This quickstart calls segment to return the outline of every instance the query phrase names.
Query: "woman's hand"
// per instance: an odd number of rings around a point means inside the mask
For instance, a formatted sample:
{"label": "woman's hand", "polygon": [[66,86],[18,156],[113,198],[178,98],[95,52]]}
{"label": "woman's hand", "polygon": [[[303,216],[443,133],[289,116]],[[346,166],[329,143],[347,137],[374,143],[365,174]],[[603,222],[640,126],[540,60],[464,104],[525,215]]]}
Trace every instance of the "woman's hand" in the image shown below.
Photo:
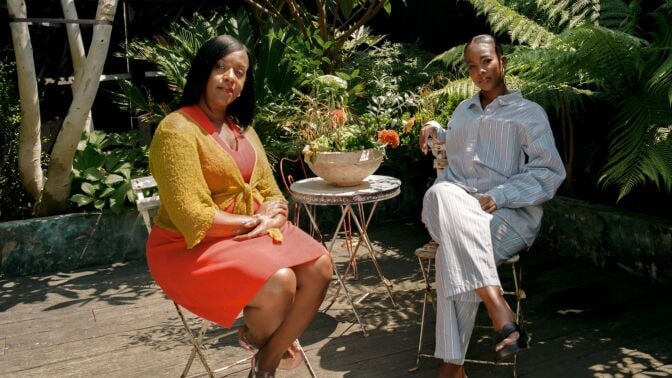
{"label": "woman's hand", "polygon": [[261,204],[257,211],[257,214],[264,215],[268,216],[272,218],[275,218],[280,216],[285,218],[285,221],[288,214],[288,206],[286,202],[281,200],[271,200],[273,201],[268,201]]}
{"label": "woman's hand", "polygon": [[428,146],[427,142],[429,138],[436,139],[437,137],[437,127],[441,126],[435,121],[429,121],[423,125],[420,131],[419,142],[420,148],[422,152],[426,155],[428,151]]}
{"label": "woman's hand", "polygon": [[280,228],[286,222],[288,214],[288,207],[286,202],[279,200],[264,202],[258,209],[257,213],[250,218],[254,221],[246,225],[246,227],[253,227],[250,231],[234,237],[233,240],[245,240],[265,235],[270,228]]}
{"label": "woman's hand", "polygon": [[483,210],[489,213],[493,213],[497,208],[497,204],[496,203],[492,197],[486,194],[487,195],[483,195],[478,198],[479,203],[482,209]]}

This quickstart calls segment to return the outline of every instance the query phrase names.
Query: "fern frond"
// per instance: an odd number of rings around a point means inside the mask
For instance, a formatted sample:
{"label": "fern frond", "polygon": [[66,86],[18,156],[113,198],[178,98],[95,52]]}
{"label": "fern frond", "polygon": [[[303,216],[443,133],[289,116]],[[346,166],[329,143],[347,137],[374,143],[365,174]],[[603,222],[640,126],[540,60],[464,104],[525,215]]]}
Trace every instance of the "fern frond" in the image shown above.
{"label": "fern frond", "polygon": [[639,9],[634,9],[623,0],[601,0],[599,6],[599,17],[598,21],[599,25],[611,29],[633,34],[637,19]]}
{"label": "fern frond", "polygon": [[568,30],[562,34],[563,41],[568,45],[574,47],[574,51],[569,52],[573,64],[569,69],[590,74],[589,81],[595,83],[608,100],[612,101],[621,98],[626,95],[641,69],[642,58],[642,47],[649,44],[644,40],[625,33],[598,26],[583,26],[579,28]]}
{"label": "fern frond", "polygon": [[446,85],[442,88],[434,92],[428,97],[433,98],[441,96],[445,96],[456,97],[464,99],[468,98],[474,95],[478,90],[478,89],[470,78],[464,78],[460,79],[451,81]]}
{"label": "fern frond", "polygon": [[651,74],[648,83],[651,90],[665,94],[666,92],[670,105],[672,105],[672,22],[668,16],[672,15],[672,8],[667,14],[654,14],[655,20],[658,30],[654,33],[652,38],[654,42],[651,46],[652,57],[647,67],[656,67]]}
{"label": "fern frond", "polygon": [[520,44],[526,44],[535,47],[547,45],[556,39],[556,35],[534,21],[496,0],[468,0],[477,11],[477,13],[485,15],[493,30],[497,33],[507,32],[512,40]]}
{"label": "fern frond", "polygon": [[672,140],[669,136],[672,128],[672,120],[668,114],[672,114],[672,109],[666,101],[655,94],[645,90],[633,93],[618,105],[620,110],[615,119],[616,126],[610,135],[609,157],[600,181],[601,185],[618,185],[620,189],[619,199],[626,195],[636,186],[648,181],[668,191],[672,191]]}
{"label": "fern frond", "polygon": [[573,28],[585,23],[592,24],[599,18],[599,0],[537,0],[536,2],[539,8],[547,13],[548,21],[556,23],[560,28]]}
{"label": "fern frond", "polygon": [[442,62],[447,67],[457,67],[463,63],[464,48],[465,44],[460,44],[462,45],[455,46],[431,59],[427,66],[435,62]]}

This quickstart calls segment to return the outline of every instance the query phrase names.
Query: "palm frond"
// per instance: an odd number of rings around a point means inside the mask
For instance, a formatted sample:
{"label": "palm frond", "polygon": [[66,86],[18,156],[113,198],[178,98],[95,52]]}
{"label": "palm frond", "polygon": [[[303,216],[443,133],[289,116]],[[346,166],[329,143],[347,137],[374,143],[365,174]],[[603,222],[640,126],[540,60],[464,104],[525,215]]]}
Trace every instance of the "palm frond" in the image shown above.
{"label": "palm frond", "polygon": [[123,110],[131,112],[139,117],[140,122],[151,124],[156,124],[172,110],[170,106],[166,104],[160,104],[156,102],[150,94],[146,94],[137,87],[133,85],[130,81],[124,80],[118,82],[121,92],[109,92],[113,102]]}
{"label": "palm frond", "polygon": [[255,79],[256,91],[259,103],[267,104],[266,98],[274,93],[280,94],[289,92],[298,79],[298,77],[290,68],[290,63],[285,53],[285,46],[292,43],[293,36],[284,29],[280,28],[276,29],[271,27],[263,38],[260,39],[256,51],[257,59],[255,71]]}
{"label": "palm frond", "polygon": [[468,0],[479,14],[485,15],[493,30],[497,33],[505,32],[510,35],[511,40],[521,44],[526,44],[535,47],[547,45],[556,39],[556,35],[534,21],[497,0]]}

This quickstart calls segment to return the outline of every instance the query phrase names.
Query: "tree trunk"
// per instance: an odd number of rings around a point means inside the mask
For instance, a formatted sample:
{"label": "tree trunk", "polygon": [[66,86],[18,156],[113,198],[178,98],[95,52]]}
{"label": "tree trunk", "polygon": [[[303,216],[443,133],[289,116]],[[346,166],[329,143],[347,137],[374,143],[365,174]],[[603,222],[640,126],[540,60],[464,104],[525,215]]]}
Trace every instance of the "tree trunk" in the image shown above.
{"label": "tree trunk", "polygon": [[[90,111],[98,89],[109,46],[112,24],[96,24],[94,28],[91,44],[84,67],[75,75],[76,91],[73,96],[73,101],[52,150],[47,179],[42,197],[41,207],[39,211],[40,215],[54,214],[66,211],[69,207],[68,200],[70,193],[72,162],[87,116]],[[99,0],[96,20],[112,22],[116,12],[117,0]]]}
{"label": "tree trunk", "polygon": [[[74,76],[77,76],[77,73],[80,72],[84,64],[86,58],[86,54],[83,43],[79,24],[66,24],[65,27],[67,33],[73,67]],[[73,0],[61,0],[61,3],[65,19],[78,19],[77,9],[76,8]],[[93,124],[91,112],[89,110],[84,127],[84,131],[90,132],[93,128]],[[72,87],[73,97],[79,83],[77,81],[73,81]]]}
{"label": "tree trunk", "polygon": [[[18,164],[21,181],[23,186],[34,199],[39,202],[44,185],[44,181],[41,166],[41,149],[40,132],[41,128],[39,100],[32,46],[27,22],[10,22],[10,27],[17,65],[18,88],[19,92],[21,111],[20,138],[18,154]],[[7,0],[8,13],[10,18],[26,18],[27,14],[25,2],[21,0]]]}

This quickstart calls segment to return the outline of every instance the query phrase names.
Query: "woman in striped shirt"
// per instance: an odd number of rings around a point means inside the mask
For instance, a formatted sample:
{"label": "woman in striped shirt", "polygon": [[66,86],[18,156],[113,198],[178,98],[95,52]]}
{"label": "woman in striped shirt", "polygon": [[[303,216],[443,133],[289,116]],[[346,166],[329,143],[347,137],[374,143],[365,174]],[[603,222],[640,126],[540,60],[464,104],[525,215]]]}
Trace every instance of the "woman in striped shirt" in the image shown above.
{"label": "woman in striped shirt", "polygon": [[491,35],[478,35],[465,46],[464,57],[471,79],[480,90],[477,94],[461,103],[445,129],[431,121],[421,129],[420,147],[426,154],[428,137],[445,143],[448,165],[424,196],[422,218],[432,238],[439,243],[436,259],[436,276],[438,301],[436,357],[443,360],[439,377],[466,377],[463,365],[479,302],[483,301],[498,337],[495,350],[497,359],[507,358],[528,346],[529,338],[519,326],[512,311],[504,299],[496,266],[532,244],[539,230],[542,214],[542,203],[552,198],[565,177],[565,170],[557,150],[546,113],[539,105],[522,97],[520,92],[507,90],[504,77],[507,60],[500,46]]}

